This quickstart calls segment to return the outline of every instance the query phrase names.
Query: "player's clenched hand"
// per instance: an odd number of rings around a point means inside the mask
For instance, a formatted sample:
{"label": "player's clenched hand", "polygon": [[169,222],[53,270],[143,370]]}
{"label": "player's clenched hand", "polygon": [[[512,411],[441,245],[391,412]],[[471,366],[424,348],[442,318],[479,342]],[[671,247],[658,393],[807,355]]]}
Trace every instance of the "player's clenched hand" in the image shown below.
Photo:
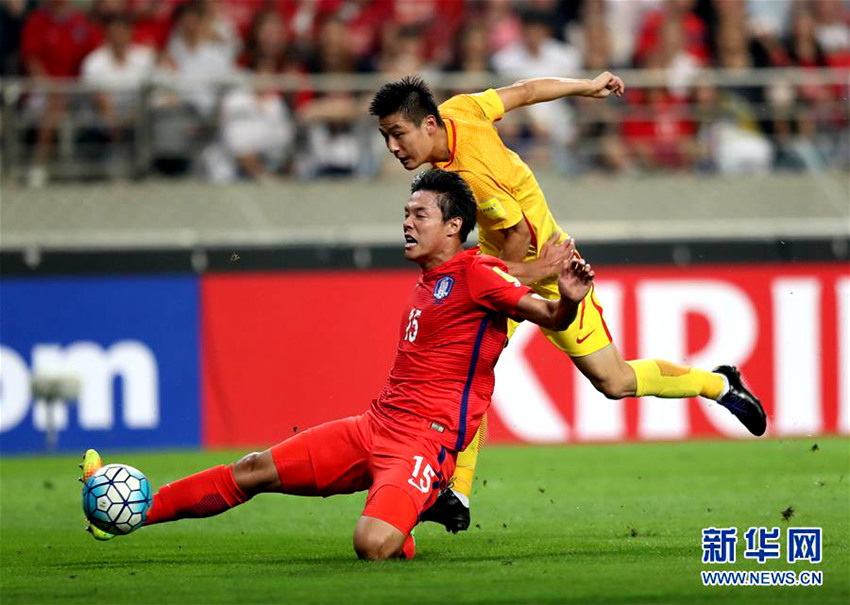
{"label": "player's clenched hand", "polygon": [[590,264],[586,263],[585,259],[577,258],[573,258],[570,262],[566,263],[559,275],[558,282],[558,286],[561,297],[577,304],[582,301],[590,290],[595,275]]}
{"label": "player's clenched hand", "polygon": [[623,95],[625,91],[625,86],[621,78],[607,71],[599,75],[591,81],[591,86],[585,96],[596,98],[606,98],[612,93],[619,97]]}

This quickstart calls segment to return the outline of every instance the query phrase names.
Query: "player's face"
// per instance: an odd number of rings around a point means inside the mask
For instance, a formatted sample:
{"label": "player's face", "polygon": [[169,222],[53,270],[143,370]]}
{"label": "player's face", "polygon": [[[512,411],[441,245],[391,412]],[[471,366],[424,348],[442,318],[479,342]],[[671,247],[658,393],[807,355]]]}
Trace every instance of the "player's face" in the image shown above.
{"label": "player's face", "polygon": [[381,119],[379,123],[379,130],[384,138],[388,149],[401,163],[408,170],[414,170],[429,160],[434,145],[436,129],[436,122],[432,116],[426,117],[419,126],[406,119],[399,113],[394,113]]}
{"label": "player's face", "polygon": [[436,257],[442,252],[447,242],[457,234],[457,227],[453,221],[444,222],[436,193],[428,191],[417,191],[411,195],[405,207],[405,219],[403,225],[405,243],[404,250],[406,258],[420,264],[427,264],[428,260]]}

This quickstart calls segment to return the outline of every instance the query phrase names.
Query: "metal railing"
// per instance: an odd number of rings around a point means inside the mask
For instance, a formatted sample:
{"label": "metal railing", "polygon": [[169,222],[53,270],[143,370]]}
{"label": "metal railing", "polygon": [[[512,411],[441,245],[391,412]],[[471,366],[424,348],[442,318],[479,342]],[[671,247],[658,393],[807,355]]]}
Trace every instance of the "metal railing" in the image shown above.
{"label": "metal railing", "polygon": [[[243,74],[213,81],[157,74],[142,85],[130,88],[96,87],[74,79],[37,80],[22,78],[2,78],[2,160],[5,178],[19,180],[33,160],[33,147],[51,99],[61,99],[62,107],[48,166],[52,179],[142,177],[156,171],[195,172],[203,151],[219,139],[221,99],[230,90],[263,86],[291,96],[308,90],[314,94],[349,93],[362,108],[357,117],[349,120],[360,157],[351,174],[377,174],[383,147],[365,107],[372,92],[388,80],[388,76],[348,74],[260,77]],[[772,166],[782,149],[797,150],[800,169],[848,168],[848,140],[850,70],[796,68],[745,70],[706,69],[682,75],[665,70],[626,70],[618,72],[631,90],[677,89],[690,99],[667,108],[667,119],[689,122],[694,130],[688,137],[695,146],[712,146],[703,128],[717,123],[749,122],[750,133],[772,149]],[[618,145],[629,154],[632,143],[623,127],[629,123],[651,123],[658,118],[657,107],[608,99],[598,104],[572,103],[571,118],[576,135],[559,149],[524,133],[531,163],[540,157],[565,157],[564,170],[614,169],[606,153],[615,153]],[[439,99],[458,92],[472,92],[511,83],[490,73],[447,73],[429,77],[429,83]],[[130,109],[119,124],[106,125],[93,103],[97,94],[120,94]],[[700,106],[689,93],[707,87],[735,97],[731,107]],[[298,132],[291,155],[296,157],[304,152],[304,133],[312,126],[294,112],[294,125]],[[826,98],[811,103],[797,93],[805,87],[828,90]],[[520,131],[531,122],[528,114],[510,118]],[[699,162],[673,163],[668,169],[699,169]],[[192,95],[206,95],[208,108],[201,110],[192,101]],[[773,127],[779,122],[790,124],[791,140]],[[595,73],[583,73],[573,77],[594,77]],[[637,161],[636,170],[648,168]],[[294,173],[309,176],[309,170]]]}

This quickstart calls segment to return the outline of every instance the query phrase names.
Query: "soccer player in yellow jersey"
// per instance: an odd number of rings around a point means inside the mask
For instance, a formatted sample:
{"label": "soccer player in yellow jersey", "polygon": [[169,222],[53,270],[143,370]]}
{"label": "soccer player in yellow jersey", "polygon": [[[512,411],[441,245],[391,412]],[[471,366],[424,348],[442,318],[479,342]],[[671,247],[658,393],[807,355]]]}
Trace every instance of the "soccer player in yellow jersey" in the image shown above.
{"label": "soccer player in yellow jersey", "polygon": [[[521,80],[509,86],[473,94],[459,94],[437,106],[425,82],[415,76],[384,85],[373,97],[369,112],[379,118],[379,128],[389,150],[408,171],[427,163],[462,175],[476,196],[480,251],[503,259],[510,273],[547,299],[558,298],[556,276],[564,259],[561,252],[567,237],[554,220],[533,173],[518,155],[504,145],[494,124],[516,108],[575,95],[603,99],[611,95],[621,96],[626,88],[620,78],[606,71],[593,79],[539,78]],[[592,289],[581,305],[575,321],[564,331],[542,330],[548,339],[567,355],[600,392],[610,399],[646,396],[669,398],[707,397],[726,407],[755,435],[764,434],[767,419],[759,400],[746,389],[736,368],[722,365],[710,372],[657,359],[623,360],[606,326],[599,301]],[[468,503],[481,436],[477,435],[468,448],[459,455],[453,485],[421,519],[441,522],[451,531],[467,529],[469,521]]]}

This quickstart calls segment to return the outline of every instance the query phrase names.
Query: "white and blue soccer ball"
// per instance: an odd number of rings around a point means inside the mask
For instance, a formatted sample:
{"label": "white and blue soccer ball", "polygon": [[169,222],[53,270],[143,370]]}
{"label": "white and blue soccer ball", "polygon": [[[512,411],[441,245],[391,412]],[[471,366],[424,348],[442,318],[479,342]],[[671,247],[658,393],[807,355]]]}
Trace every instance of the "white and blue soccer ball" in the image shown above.
{"label": "white and blue soccer ball", "polygon": [[152,492],[150,483],[143,473],[131,466],[120,464],[109,464],[96,471],[86,482],[83,489],[83,510],[88,520],[100,530],[113,534],[128,534],[143,525],[152,502]]}

